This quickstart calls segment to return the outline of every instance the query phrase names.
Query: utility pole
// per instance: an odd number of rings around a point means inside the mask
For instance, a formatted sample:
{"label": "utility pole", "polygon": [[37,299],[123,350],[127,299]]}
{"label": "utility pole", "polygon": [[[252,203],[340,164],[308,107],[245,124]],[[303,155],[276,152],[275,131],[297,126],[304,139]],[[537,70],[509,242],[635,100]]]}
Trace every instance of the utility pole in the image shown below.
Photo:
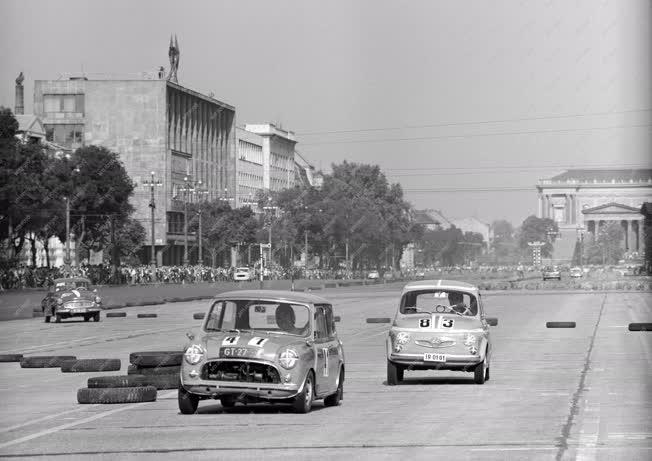
{"label": "utility pole", "polygon": [[153,170],[150,174],[152,179],[144,181],[144,187],[150,187],[150,201],[149,206],[151,209],[151,252],[150,265],[153,271],[157,265],[155,247],[155,207],[156,209],[155,200],[155,195],[154,191],[156,187],[162,186],[161,180],[155,180],[155,173]]}
{"label": "utility pole", "polygon": [[70,251],[70,201],[69,197],[65,197],[65,209],[66,231],[66,239],[65,258],[64,265],[65,271],[68,276],[70,275],[71,266]]}
{"label": "utility pole", "polygon": [[187,212],[188,196],[190,192],[195,191],[191,184],[187,175],[184,179],[184,188],[180,190],[184,191],[184,247],[183,266],[189,266],[188,243],[188,231]]}
{"label": "utility pole", "polygon": [[308,232],[309,231],[305,230],[304,235],[305,259],[304,268],[305,275],[306,273],[307,275],[308,263]]}

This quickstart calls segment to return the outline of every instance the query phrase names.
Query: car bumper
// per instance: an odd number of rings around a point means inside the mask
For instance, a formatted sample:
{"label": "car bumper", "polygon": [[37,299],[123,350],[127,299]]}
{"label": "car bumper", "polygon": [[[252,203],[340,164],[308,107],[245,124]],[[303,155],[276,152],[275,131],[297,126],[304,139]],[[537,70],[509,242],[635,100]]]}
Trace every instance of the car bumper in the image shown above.
{"label": "car bumper", "polygon": [[74,316],[79,316],[83,315],[99,313],[102,309],[99,307],[91,307],[89,308],[81,308],[65,309],[61,309],[57,310],[57,314],[63,315]]}
{"label": "car bumper", "polygon": [[225,395],[242,395],[264,399],[279,400],[291,398],[297,395],[301,391],[302,385],[294,383],[282,384],[256,383],[249,383],[225,381],[194,379],[182,379],[182,386],[190,393],[202,396],[211,397],[217,397]]}
{"label": "car bumper", "polygon": [[392,353],[388,359],[393,363],[418,369],[462,370],[474,366],[480,363],[485,359],[484,355],[446,355],[446,362],[441,362],[423,361],[423,354],[404,354]]}

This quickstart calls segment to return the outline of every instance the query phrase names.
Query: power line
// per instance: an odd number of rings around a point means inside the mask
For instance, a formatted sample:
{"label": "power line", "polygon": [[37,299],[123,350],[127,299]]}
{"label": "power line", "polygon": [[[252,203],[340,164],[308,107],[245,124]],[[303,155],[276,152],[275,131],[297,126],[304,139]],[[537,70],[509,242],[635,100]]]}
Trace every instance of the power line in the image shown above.
{"label": "power line", "polygon": [[590,113],[561,115],[531,117],[527,117],[508,119],[484,120],[476,121],[448,122],[418,125],[407,125],[400,127],[378,127],[354,129],[305,132],[298,132],[297,134],[303,136],[309,136],[327,134],[336,134],[366,132],[389,131],[408,129],[415,129],[439,127],[460,126],[482,124],[505,123],[509,122],[532,121],[552,119],[576,118],[592,116],[611,115],[627,113],[648,112],[652,109],[635,109],[619,111],[614,111]]}
{"label": "power line", "polygon": [[360,144],[367,143],[390,142],[417,141],[462,138],[489,137],[498,136],[537,134],[553,133],[574,132],[604,130],[627,128],[639,128],[652,126],[652,124],[642,124],[640,125],[620,125],[608,127],[597,127],[583,128],[565,129],[543,130],[520,131],[476,134],[456,135],[431,136],[423,137],[399,138],[386,138],[366,140],[323,141],[322,142],[304,143],[302,145],[317,145],[340,144]]}
{"label": "power line", "polygon": [[[389,177],[404,177],[427,176],[454,175],[469,175],[492,174],[511,172],[525,172],[533,170],[547,170],[570,169],[592,169],[592,167],[572,165],[570,166],[533,167],[471,167],[467,168],[463,167],[445,168],[427,168],[419,169],[421,172],[407,173],[385,173]],[[631,164],[620,164],[616,165],[610,165],[606,168],[615,169],[628,169],[635,166],[638,169],[647,169],[651,165]],[[398,169],[396,170],[384,170],[387,171],[402,171],[407,170],[411,171],[414,169]],[[439,170],[434,172],[422,172],[425,170]]]}
{"label": "power line", "polygon": [[506,192],[527,191],[536,192],[536,188],[532,186],[530,187],[500,187],[456,188],[453,187],[449,188],[415,189],[403,189],[403,192],[420,193],[429,193],[462,192]]}
{"label": "power line", "polygon": [[646,165],[635,163],[618,163],[616,164],[598,164],[588,165],[566,164],[559,164],[541,165],[535,166],[531,165],[513,166],[488,166],[466,167],[439,167],[425,168],[423,167],[383,169],[383,171],[402,171],[453,170],[473,170],[514,169],[518,170],[531,169],[540,169],[544,170],[553,169],[598,169],[602,168],[607,169],[617,169],[642,168],[648,169],[652,167],[651,163]]}

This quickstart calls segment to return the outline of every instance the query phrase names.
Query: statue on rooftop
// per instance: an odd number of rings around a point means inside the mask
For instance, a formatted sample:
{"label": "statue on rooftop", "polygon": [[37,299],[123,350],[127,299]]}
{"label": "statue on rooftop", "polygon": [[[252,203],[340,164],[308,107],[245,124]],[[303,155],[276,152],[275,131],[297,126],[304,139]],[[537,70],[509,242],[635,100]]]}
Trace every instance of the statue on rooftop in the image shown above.
{"label": "statue on rooftop", "polygon": [[178,84],[177,72],[179,64],[180,52],[176,35],[174,37],[174,43],[171,35],[170,39],[169,52],[170,67],[170,71],[168,75],[167,80]]}

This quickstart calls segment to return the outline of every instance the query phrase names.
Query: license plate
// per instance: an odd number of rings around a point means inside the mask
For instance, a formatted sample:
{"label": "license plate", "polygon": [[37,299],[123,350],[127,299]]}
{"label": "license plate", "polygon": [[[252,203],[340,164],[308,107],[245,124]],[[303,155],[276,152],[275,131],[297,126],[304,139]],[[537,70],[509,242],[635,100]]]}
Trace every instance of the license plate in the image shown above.
{"label": "license plate", "polygon": [[80,308],[75,308],[77,309],[72,309],[71,312],[74,313],[85,313],[86,311],[86,309]]}
{"label": "license plate", "polygon": [[446,362],[446,355],[444,354],[424,353],[424,357],[423,360],[429,362]]}
{"label": "license plate", "polygon": [[244,357],[256,357],[259,349],[248,348],[244,347],[221,347],[219,352],[220,357],[231,357],[235,358]]}

